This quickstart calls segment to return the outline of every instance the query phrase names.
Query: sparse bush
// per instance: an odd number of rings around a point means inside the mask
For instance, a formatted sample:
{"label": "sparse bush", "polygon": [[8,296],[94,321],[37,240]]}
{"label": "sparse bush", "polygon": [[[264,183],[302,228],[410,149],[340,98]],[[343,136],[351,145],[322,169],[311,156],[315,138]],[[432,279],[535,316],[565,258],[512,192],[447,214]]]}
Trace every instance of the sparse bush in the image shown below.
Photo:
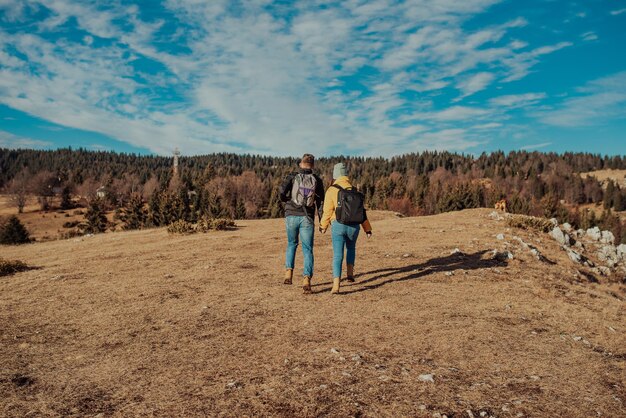
{"label": "sparse bush", "polygon": [[18,260],[5,260],[0,258],[0,277],[10,275],[19,272],[23,271],[28,270],[29,267],[23,262]]}
{"label": "sparse bush", "polygon": [[17,245],[31,242],[29,233],[25,227],[16,216],[12,216],[0,224],[0,244],[11,245]]}
{"label": "sparse bush", "polygon": [[525,229],[530,229],[539,231],[544,232],[548,232],[553,229],[553,224],[548,219],[530,216],[522,215],[514,215],[507,217],[506,222],[507,226]]}
{"label": "sparse bush", "polygon": [[211,230],[228,230],[236,227],[234,220],[223,218],[217,218],[203,217],[196,224],[182,220],[176,221],[169,225],[167,229],[169,233],[188,234],[198,232],[207,232]]}
{"label": "sparse bush", "polygon": [[78,221],[69,221],[62,224],[63,228],[72,228],[76,227],[81,223]]}
{"label": "sparse bush", "polygon": [[197,231],[197,225],[196,225],[184,220],[178,220],[168,225],[167,230],[169,233],[184,234],[189,234],[193,233]]}
{"label": "sparse bush", "polygon": [[217,230],[226,230],[234,228],[236,225],[234,221],[230,219],[222,218],[212,219],[212,229]]}
{"label": "sparse bush", "polygon": [[85,235],[79,230],[77,229],[73,229],[62,233],[61,235],[61,239],[69,239]]}

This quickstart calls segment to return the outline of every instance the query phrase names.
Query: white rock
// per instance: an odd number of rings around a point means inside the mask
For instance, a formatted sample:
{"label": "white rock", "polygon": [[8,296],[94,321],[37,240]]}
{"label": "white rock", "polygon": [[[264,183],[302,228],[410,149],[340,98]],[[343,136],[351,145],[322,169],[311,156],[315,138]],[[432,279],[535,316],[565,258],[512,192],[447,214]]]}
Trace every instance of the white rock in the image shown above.
{"label": "white rock", "polygon": [[568,232],[572,231],[572,227],[571,224],[567,223],[565,223],[562,225],[562,229],[567,232],[570,233]]}
{"label": "white rock", "polygon": [[331,348],[330,351],[333,354],[338,354],[339,352],[340,351],[335,348]]}
{"label": "white rock", "polygon": [[458,248],[453,249],[450,253],[452,255],[464,255],[464,253]]}
{"label": "white rock", "polygon": [[554,227],[555,225],[555,227],[559,225],[559,223],[557,219],[556,218],[552,218],[548,221],[551,222]]}
{"label": "white rock", "polygon": [[452,276],[453,274],[453,272],[446,272],[445,275],[448,276]]}
{"label": "white rock", "polygon": [[418,376],[418,378],[421,382],[425,382],[434,383],[434,376],[431,374],[422,374]]}
{"label": "white rock", "polygon": [[569,245],[569,237],[565,234],[563,232],[558,226],[555,226],[551,232],[549,234],[552,238],[556,240],[559,244],[564,245]]}
{"label": "white rock", "polygon": [[620,244],[620,245],[616,247],[617,254],[621,260],[626,262],[626,244]]}
{"label": "white rock", "polygon": [[574,262],[577,263],[581,263],[582,261],[582,256],[577,252],[573,250],[569,249],[567,249],[567,254],[570,259]]}
{"label": "white rock", "polygon": [[412,255],[408,253],[404,253],[406,254],[402,254],[404,255],[401,257],[406,258],[407,258],[411,256]]}
{"label": "white rock", "polygon": [[499,240],[504,240],[505,237],[504,234],[501,233],[499,234],[495,237]]}
{"label": "white rock", "polygon": [[615,238],[612,232],[608,231],[602,231],[600,240],[602,243],[609,244],[614,244],[615,240]]}
{"label": "white rock", "polygon": [[620,261],[620,257],[618,255],[616,247],[612,245],[605,245],[599,249],[597,254],[599,259],[604,262],[609,267],[613,267]]}
{"label": "white rock", "polygon": [[587,229],[585,236],[594,241],[598,241],[602,238],[602,234],[599,228],[598,227],[594,227],[594,228]]}

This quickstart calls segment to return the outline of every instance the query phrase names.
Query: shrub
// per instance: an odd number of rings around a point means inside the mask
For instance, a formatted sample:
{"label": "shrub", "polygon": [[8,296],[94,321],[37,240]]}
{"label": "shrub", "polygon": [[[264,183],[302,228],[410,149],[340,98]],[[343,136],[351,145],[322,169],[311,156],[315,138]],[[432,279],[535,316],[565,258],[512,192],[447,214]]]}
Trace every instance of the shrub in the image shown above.
{"label": "shrub", "polygon": [[0,244],[13,245],[17,245],[31,242],[29,233],[25,227],[16,216],[11,216],[4,222],[0,226]]}
{"label": "shrub", "polygon": [[507,217],[506,222],[507,226],[525,229],[530,229],[537,230],[543,232],[548,232],[553,229],[554,225],[547,219],[524,215],[514,215]]}
{"label": "shrub", "polygon": [[226,230],[234,228],[236,225],[234,221],[230,219],[222,218],[212,219],[212,229],[219,230]]}
{"label": "shrub", "polygon": [[62,227],[63,226],[65,228],[72,228],[76,227],[81,223],[78,221],[70,221],[63,223]]}
{"label": "shrub", "polygon": [[184,220],[178,220],[168,225],[167,230],[169,233],[186,234],[190,234],[196,232],[197,226],[191,223]]}
{"label": "shrub", "polygon": [[61,239],[68,239],[77,237],[85,235],[79,230],[77,229],[72,229],[70,230],[65,232],[61,234]]}
{"label": "shrub", "polygon": [[28,266],[24,262],[17,260],[5,260],[0,258],[0,276],[5,276],[13,274],[17,272],[28,270]]}
{"label": "shrub", "polygon": [[188,234],[198,232],[207,232],[211,230],[226,230],[235,228],[236,224],[233,220],[224,218],[217,218],[203,217],[195,224],[183,220],[179,220],[172,223],[167,227],[168,233]]}

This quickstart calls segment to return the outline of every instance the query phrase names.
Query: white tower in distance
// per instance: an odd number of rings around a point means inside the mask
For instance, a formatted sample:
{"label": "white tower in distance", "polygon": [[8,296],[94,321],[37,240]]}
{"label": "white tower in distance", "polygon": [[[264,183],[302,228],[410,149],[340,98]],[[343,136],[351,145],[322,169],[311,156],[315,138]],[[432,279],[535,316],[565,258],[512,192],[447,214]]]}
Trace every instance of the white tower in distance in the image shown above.
{"label": "white tower in distance", "polygon": [[174,148],[176,149],[173,152],[173,171],[174,175],[178,175],[179,169],[178,170],[179,162],[179,157],[181,154],[178,148]]}

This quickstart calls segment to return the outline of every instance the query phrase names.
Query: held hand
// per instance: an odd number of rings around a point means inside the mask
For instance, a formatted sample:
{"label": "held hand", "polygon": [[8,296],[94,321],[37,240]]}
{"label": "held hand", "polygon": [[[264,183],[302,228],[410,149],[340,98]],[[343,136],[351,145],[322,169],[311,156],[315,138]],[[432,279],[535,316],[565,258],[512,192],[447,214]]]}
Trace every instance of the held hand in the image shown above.
{"label": "held hand", "polygon": [[366,235],[368,239],[371,238],[372,234],[371,230],[370,232],[367,232]]}

